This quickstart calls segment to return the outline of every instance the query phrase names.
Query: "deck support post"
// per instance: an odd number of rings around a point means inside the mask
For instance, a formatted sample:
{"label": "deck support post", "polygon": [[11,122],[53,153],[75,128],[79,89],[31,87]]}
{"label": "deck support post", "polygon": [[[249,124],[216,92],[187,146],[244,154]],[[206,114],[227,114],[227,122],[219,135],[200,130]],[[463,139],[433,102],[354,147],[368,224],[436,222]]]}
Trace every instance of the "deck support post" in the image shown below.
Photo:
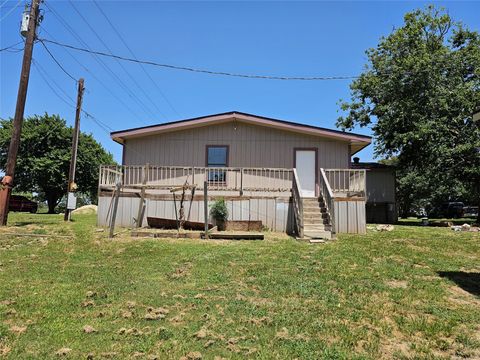
{"label": "deck support post", "polygon": [[240,196],[243,196],[243,180],[244,170],[243,166],[240,170]]}
{"label": "deck support post", "polygon": [[206,181],[204,181],[204,214],[205,230],[205,234],[204,238],[207,239],[208,239],[208,196],[208,188],[207,190],[208,182]]}
{"label": "deck support post", "polygon": [[119,199],[120,195],[121,183],[120,181],[117,181],[115,190],[114,203],[113,207],[112,216],[110,223],[110,225],[109,238],[113,238],[116,218],[118,206]]}
{"label": "deck support post", "polygon": [[149,169],[149,164],[147,163],[144,167],[142,171],[142,186],[140,194],[140,199],[137,216],[136,223],[136,227],[138,228],[142,227],[143,223],[143,219],[145,207],[145,193],[146,191],[145,186],[147,182],[148,173]]}

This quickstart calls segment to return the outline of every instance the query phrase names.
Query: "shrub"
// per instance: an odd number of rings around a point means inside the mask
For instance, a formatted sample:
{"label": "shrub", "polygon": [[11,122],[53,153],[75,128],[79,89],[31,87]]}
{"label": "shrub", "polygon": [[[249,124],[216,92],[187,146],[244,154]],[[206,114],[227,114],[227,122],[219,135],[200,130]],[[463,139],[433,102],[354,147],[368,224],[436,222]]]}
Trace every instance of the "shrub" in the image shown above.
{"label": "shrub", "polygon": [[211,207],[210,212],[210,216],[211,214],[212,218],[219,222],[223,222],[227,221],[228,217],[228,210],[224,198],[219,198],[221,199],[217,199]]}

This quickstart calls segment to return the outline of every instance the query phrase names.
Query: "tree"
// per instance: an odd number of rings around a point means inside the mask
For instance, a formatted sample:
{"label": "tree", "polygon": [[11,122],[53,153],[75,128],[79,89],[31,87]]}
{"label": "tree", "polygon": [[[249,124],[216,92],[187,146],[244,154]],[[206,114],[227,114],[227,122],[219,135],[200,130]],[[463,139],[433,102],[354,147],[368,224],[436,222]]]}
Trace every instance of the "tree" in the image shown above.
{"label": "tree", "polygon": [[[14,181],[16,191],[36,192],[47,201],[49,213],[54,213],[55,208],[66,193],[71,152],[71,146],[73,131],[73,127],[67,127],[66,122],[57,115],[48,115],[46,112],[44,116],[37,115],[27,118],[24,122]],[[76,176],[77,191],[86,194],[92,199],[96,198],[98,183],[98,169],[100,164],[110,164],[114,163],[112,155],[105,150],[90,134],[80,133],[78,148]],[[12,119],[8,120],[0,120],[0,169],[4,170],[6,166],[7,156],[12,127]]]}
{"label": "tree", "polygon": [[461,24],[453,21],[446,12],[429,5],[424,11],[420,10],[405,14],[403,27],[394,30],[390,35],[381,38],[377,47],[367,50],[368,64],[360,77],[351,83],[351,102],[340,101],[341,109],[347,113],[338,119],[337,126],[346,129],[351,129],[358,125],[362,127],[371,126],[375,137],[375,156],[396,159],[399,198],[402,202],[401,207],[406,214],[413,206],[423,205],[428,209],[439,205],[442,201],[460,199],[471,201],[480,199],[480,124],[473,121],[472,114],[480,103],[480,37],[478,33],[467,29]]}

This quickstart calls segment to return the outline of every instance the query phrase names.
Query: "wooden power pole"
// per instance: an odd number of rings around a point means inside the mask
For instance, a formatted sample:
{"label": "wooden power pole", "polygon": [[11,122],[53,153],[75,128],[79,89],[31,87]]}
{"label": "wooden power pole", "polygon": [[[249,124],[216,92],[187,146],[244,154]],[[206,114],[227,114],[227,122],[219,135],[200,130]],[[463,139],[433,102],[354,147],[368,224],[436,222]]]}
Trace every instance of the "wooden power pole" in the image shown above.
{"label": "wooden power pole", "polygon": [[7,223],[9,202],[10,196],[13,186],[15,169],[18,151],[20,143],[21,133],[27,92],[33,51],[33,47],[36,35],[36,30],[38,22],[39,8],[39,4],[41,0],[32,0],[29,17],[28,26],[28,31],[25,44],[21,74],[18,91],[16,107],[13,124],[12,135],[9,148],[5,175],[2,180],[0,186],[0,226],[5,226]]}
{"label": "wooden power pole", "polygon": [[68,194],[76,190],[75,177],[77,155],[78,143],[79,136],[80,132],[80,120],[81,110],[84,88],[84,79],[80,78],[78,82],[77,104],[76,109],[75,122],[72,143],[71,161],[70,164],[69,174],[67,190],[67,206],[65,211],[64,220],[69,222],[71,214],[71,209],[69,209],[68,202],[69,198]]}

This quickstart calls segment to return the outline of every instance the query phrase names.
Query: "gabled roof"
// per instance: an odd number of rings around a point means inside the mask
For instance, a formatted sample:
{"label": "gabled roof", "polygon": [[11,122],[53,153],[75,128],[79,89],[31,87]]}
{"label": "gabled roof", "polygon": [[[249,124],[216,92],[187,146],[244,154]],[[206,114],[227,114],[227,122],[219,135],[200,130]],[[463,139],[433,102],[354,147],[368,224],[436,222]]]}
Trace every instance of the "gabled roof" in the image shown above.
{"label": "gabled roof", "polygon": [[314,136],[316,136],[349,142],[351,146],[351,153],[352,155],[359,151],[371,143],[371,137],[364,135],[351,133],[287,121],[234,111],[223,113],[193,118],[177,121],[154,125],[123,130],[111,132],[111,138],[117,142],[123,144],[126,139],[140,137],[193,128],[235,121],[262,126]]}

